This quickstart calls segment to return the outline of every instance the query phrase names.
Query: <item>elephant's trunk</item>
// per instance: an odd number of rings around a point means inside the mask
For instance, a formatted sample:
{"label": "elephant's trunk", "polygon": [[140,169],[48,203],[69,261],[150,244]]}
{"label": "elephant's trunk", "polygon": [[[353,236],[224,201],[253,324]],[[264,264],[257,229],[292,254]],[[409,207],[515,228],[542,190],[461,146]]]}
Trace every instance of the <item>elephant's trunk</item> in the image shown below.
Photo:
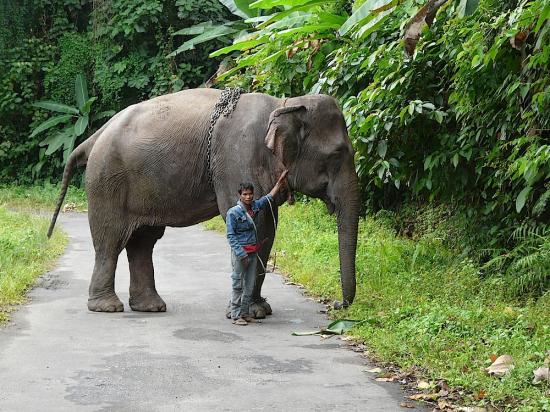
{"label": "elephant's trunk", "polygon": [[[344,184],[336,185],[336,192],[338,195],[335,200],[337,215],[340,267],[341,283],[343,298],[342,305],[345,307],[352,304],[355,297],[356,289],[356,273],[355,264],[358,228],[358,223],[360,207],[360,198],[357,179],[355,172],[352,172],[353,177]],[[334,305],[339,307],[339,304]]]}

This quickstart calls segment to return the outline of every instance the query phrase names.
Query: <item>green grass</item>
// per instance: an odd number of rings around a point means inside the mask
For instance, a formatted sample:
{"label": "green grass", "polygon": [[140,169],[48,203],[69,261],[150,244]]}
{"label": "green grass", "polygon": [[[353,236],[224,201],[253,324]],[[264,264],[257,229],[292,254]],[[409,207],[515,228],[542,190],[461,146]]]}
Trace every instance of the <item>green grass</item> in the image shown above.
{"label": "green grass", "polygon": [[[353,306],[335,316],[369,321],[351,332],[365,341],[371,352],[381,361],[395,363],[405,370],[422,370],[424,379],[445,379],[451,386],[465,388],[465,403],[479,406],[493,401],[509,410],[514,409],[528,411],[550,410],[550,402],[546,394],[550,389],[547,385],[531,385],[532,371],[543,364],[546,351],[550,349],[550,292],[536,300],[521,301],[510,298],[504,277],[495,276],[483,279],[479,265],[463,252],[463,248],[452,246],[460,242],[462,228],[442,225],[438,230],[427,230],[411,239],[397,236],[390,219],[384,217],[370,218],[360,221],[357,257],[357,294]],[[304,285],[311,294],[331,299],[341,298],[336,223],[334,217],[329,217],[320,201],[281,208],[281,219],[274,250],[277,254],[277,265],[295,281]],[[490,365],[491,355],[509,354],[515,359],[515,369],[501,379],[489,376],[483,370]],[[207,228],[224,230],[223,220],[217,218],[207,223]],[[475,401],[473,396],[484,392],[485,399]],[[446,237],[442,230],[453,235]],[[469,235],[465,227],[463,237]]]}
{"label": "green grass", "polygon": [[27,289],[32,285],[37,277],[53,267],[55,260],[64,250],[66,243],[66,237],[61,231],[56,230],[51,239],[47,239],[46,234],[50,219],[34,216],[28,213],[8,211],[5,206],[0,206],[0,323],[8,319],[8,315],[13,306],[24,301]]}
{"label": "green grass", "polygon": [[[0,205],[4,205],[13,210],[52,211],[55,207],[60,191],[60,186],[46,183],[39,186],[0,186]],[[87,206],[86,194],[84,190],[70,185],[67,194],[64,200],[64,205],[70,204],[73,205],[75,210],[82,211],[86,210]]]}

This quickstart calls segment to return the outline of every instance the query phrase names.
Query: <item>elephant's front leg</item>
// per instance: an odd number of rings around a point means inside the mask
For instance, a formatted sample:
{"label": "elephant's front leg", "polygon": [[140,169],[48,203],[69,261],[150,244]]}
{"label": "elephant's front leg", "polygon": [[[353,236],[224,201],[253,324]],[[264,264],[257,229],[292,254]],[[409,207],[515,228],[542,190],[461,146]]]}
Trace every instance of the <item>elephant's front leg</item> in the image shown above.
{"label": "elephant's front leg", "polygon": [[267,268],[267,264],[275,238],[275,224],[278,219],[278,208],[274,205],[273,209],[267,209],[261,218],[259,229],[259,238],[265,240],[260,251],[259,250],[258,257],[262,262],[258,262],[258,272],[252,296],[250,310],[251,315],[257,318],[263,318],[267,315],[271,315],[272,311],[271,306],[267,303],[266,299],[261,296],[261,292],[265,277],[265,273]]}
{"label": "elephant's front leg", "polygon": [[152,312],[162,312],[166,311],[166,304],[158,294],[155,287],[154,272],[152,257],[153,248],[157,240],[163,236],[166,227],[142,227],[133,234],[126,246],[130,270],[130,286],[129,291],[130,295],[129,302],[131,309],[135,311]]}

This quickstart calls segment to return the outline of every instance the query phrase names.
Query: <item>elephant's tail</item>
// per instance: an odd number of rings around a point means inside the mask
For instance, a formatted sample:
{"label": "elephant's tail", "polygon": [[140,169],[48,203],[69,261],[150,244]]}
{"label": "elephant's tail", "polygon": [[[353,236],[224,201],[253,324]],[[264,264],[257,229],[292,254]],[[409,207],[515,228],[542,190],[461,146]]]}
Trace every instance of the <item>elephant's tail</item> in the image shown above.
{"label": "elephant's tail", "polygon": [[53,232],[54,227],[61,208],[71,179],[74,173],[74,169],[75,165],[83,166],[87,164],[88,157],[94,145],[98,138],[102,133],[110,122],[108,122],[91,136],[83,142],[70,154],[64,169],[61,190],[51,222],[47,233],[47,237],[50,238]]}

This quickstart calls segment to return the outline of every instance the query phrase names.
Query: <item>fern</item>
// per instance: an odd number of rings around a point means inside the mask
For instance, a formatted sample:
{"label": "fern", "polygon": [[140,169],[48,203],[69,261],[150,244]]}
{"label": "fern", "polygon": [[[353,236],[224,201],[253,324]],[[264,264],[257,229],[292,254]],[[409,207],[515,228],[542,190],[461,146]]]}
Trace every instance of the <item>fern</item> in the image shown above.
{"label": "fern", "polygon": [[525,224],[515,229],[511,236],[516,242],[516,246],[509,252],[505,255],[499,256],[493,260],[502,264],[503,259],[508,265],[504,276],[509,279],[511,287],[510,291],[513,295],[530,294],[539,296],[549,289],[550,283],[550,227],[546,225],[533,226],[528,224]]}

